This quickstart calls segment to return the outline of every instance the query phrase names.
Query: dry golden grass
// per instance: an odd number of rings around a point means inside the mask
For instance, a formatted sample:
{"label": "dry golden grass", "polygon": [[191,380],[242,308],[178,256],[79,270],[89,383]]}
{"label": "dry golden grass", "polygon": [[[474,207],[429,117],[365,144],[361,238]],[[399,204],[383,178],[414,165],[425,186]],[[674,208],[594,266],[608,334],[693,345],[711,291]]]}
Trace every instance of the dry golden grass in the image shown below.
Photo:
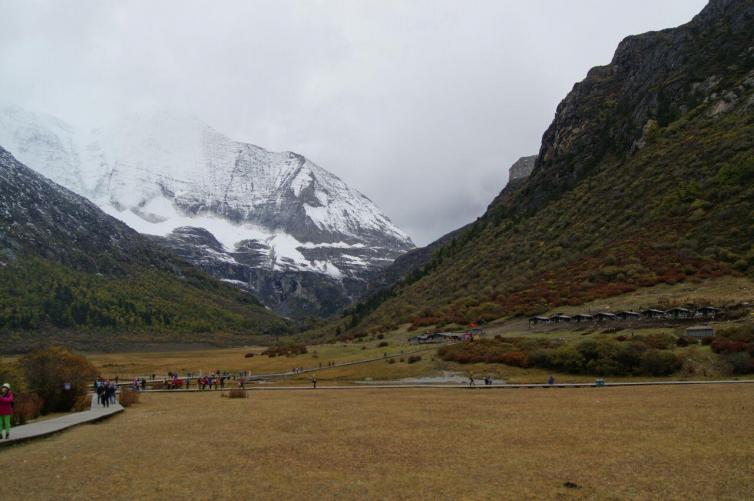
{"label": "dry golden grass", "polygon": [[[327,366],[328,361],[338,363],[381,357],[385,352],[392,354],[417,349],[407,343],[409,335],[401,332],[392,333],[390,345],[386,347],[378,347],[379,340],[369,340],[358,343],[341,343],[310,346],[309,353],[293,357],[269,357],[260,355],[265,347],[248,347],[178,351],[154,352],[99,353],[87,354],[87,358],[106,375],[129,376],[171,372],[227,370],[233,372],[249,370],[255,373],[271,373],[291,370],[294,367],[310,367]],[[245,353],[255,353],[253,358],[245,358]]]}
{"label": "dry golden grass", "polygon": [[[2,487],[3,499],[285,499],[289,498],[322,499],[388,498],[393,499],[542,499],[563,497],[665,499],[750,499],[754,490],[754,386],[743,386],[520,390],[377,390],[253,392],[248,399],[222,399],[219,394],[145,394],[141,403],[104,423],[79,427],[53,437],[0,451],[0,469],[6,473]],[[564,482],[574,482],[579,488],[565,488]]]}

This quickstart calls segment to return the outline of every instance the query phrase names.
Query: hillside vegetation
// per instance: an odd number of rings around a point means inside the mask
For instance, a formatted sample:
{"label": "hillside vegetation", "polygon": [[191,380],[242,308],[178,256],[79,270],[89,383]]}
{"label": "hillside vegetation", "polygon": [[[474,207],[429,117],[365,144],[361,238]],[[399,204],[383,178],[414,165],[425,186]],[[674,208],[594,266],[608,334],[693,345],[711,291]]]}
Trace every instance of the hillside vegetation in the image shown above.
{"label": "hillside vegetation", "polygon": [[610,65],[593,68],[559,105],[554,121],[545,134],[532,176],[504,190],[478,221],[437,250],[428,264],[407,274],[403,281],[349,310],[343,323],[354,333],[391,329],[406,321],[416,326],[458,324],[543,312],[560,305],[575,305],[657,284],[699,280],[733,274],[754,275],[754,44],[754,1],[717,0],[712,2],[689,23],[678,28],[629,37],[620,44]]}

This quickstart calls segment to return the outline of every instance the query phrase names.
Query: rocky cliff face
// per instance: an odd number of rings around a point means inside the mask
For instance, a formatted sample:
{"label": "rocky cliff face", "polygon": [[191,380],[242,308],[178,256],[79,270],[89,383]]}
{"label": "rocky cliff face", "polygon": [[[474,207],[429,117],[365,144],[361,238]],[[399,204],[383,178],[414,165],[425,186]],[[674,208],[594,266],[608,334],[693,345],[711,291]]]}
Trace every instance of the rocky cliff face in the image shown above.
{"label": "rocky cliff face", "polygon": [[528,177],[532,173],[537,156],[535,155],[528,156],[519,158],[509,169],[509,182],[512,181]]}
{"label": "rocky cliff face", "polygon": [[274,153],[250,144],[234,141],[196,119],[163,113],[127,117],[109,126],[83,133],[55,118],[12,108],[0,111],[0,142],[30,165],[57,182],[95,202],[102,209],[142,233],[158,236],[157,241],[217,277],[253,292],[269,306],[288,316],[327,315],[356,298],[365,289],[365,278],[376,269],[386,266],[396,257],[413,248],[413,243],[366,197],[301,155],[290,152]]}
{"label": "rocky cliff face", "polygon": [[595,170],[606,155],[632,155],[646,143],[646,136],[676,120],[701,103],[713,104],[708,113],[713,114],[728,111],[747,93],[754,57],[754,43],[751,29],[754,16],[754,3],[749,0],[712,0],[691,22],[680,27],[626,37],[619,45],[610,64],[592,68],[584,80],[576,84],[557,108],[555,118],[543,136],[541,147],[527,192],[528,209],[540,207],[574,185],[579,179]]}

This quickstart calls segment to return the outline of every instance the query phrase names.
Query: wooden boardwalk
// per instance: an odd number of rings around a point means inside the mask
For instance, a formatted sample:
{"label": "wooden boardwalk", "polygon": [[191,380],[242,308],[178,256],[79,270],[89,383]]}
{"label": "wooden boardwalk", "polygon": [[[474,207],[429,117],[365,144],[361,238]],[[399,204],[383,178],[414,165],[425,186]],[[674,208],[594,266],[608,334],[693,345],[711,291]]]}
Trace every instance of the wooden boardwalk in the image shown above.
{"label": "wooden boardwalk", "polygon": [[[754,384],[754,380],[710,380],[708,381],[659,381],[606,383],[600,386],[595,383],[530,384],[496,384],[490,385],[478,384],[471,386],[467,384],[438,384],[434,383],[382,384],[378,383],[372,384],[337,385],[324,386],[318,385],[316,389],[309,385],[273,386],[246,386],[245,391],[294,391],[329,390],[358,390],[381,389],[449,389],[472,390],[496,390],[534,388],[550,389],[567,388],[596,388],[619,387],[664,386],[709,385],[734,384]],[[216,391],[226,391],[239,388],[235,386],[227,386],[223,389],[175,389],[145,390],[144,393],[200,393]]]}
{"label": "wooden boardwalk", "polygon": [[0,446],[12,444],[32,439],[51,435],[80,424],[98,421],[123,411],[125,409],[118,403],[112,404],[108,407],[104,407],[97,402],[96,394],[92,394],[92,404],[90,410],[69,414],[56,418],[31,423],[15,427],[11,431],[9,439],[0,439]]}

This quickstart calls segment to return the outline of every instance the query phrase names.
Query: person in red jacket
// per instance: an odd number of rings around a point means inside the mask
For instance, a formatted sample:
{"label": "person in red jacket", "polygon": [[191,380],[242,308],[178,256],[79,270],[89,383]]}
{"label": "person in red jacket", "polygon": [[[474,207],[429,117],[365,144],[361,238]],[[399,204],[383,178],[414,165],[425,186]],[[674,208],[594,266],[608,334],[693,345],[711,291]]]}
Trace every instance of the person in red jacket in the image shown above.
{"label": "person in red jacket", "polygon": [[5,431],[5,439],[9,438],[11,426],[11,417],[13,413],[13,404],[14,398],[11,389],[10,384],[6,383],[0,387],[0,439],[3,431]]}

